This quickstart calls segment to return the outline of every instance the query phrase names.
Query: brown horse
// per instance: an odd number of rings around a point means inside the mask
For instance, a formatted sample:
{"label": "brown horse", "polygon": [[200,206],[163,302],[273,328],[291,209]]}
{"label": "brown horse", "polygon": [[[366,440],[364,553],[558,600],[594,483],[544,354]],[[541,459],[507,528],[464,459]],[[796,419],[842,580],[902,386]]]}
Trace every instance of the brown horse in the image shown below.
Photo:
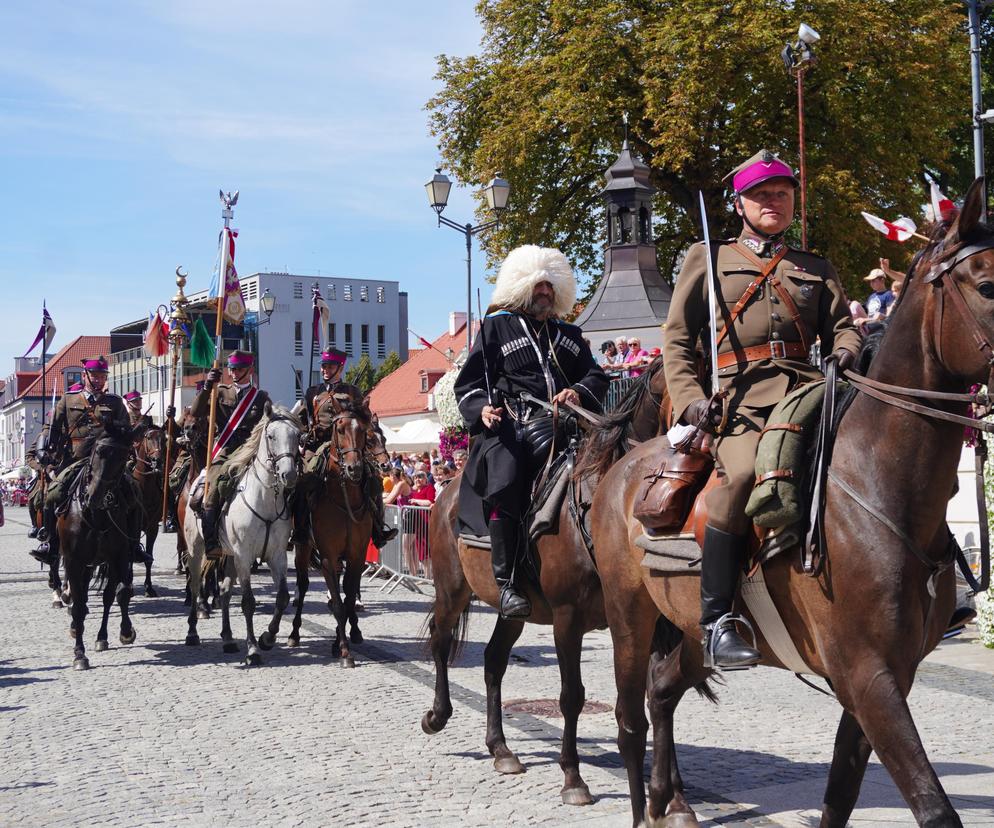
{"label": "brown horse", "polygon": [[165,476],[163,465],[165,450],[164,433],[159,427],[147,428],[135,445],[135,462],[132,474],[141,493],[141,502],[143,511],[142,528],[145,534],[145,549],[147,556],[145,563],[146,573],[144,585],[144,593],[146,597],[158,597],[152,583],[152,567],[153,549],[158,532],[162,500],[162,488],[164,484]]}
{"label": "brown horse", "polygon": [[[177,573],[182,574],[189,554],[184,531],[185,520],[188,507],[191,487],[206,464],[207,448],[207,416],[196,418],[186,411],[182,422],[183,433],[190,451],[191,459],[184,483],[176,499],[177,530]],[[210,617],[211,601],[216,605],[219,599],[219,587],[216,567],[210,567],[202,587],[198,592],[200,604],[197,610],[197,617],[202,620]],[[186,569],[187,581],[185,591],[185,605],[189,605],[192,599],[192,592],[189,581],[191,573]],[[189,639],[187,643],[191,645],[199,643],[199,639]]]}
{"label": "brown horse", "polygon": [[[814,578],[804,573],[797,554],[784,554],[763,565],[768,588],[799,653],[814,672],[828,680],[843,708],[823,806],[821,826],[844,826],[854,806],[871,750],[879,755],[921,826],[957,826],[961,823],[926,756],[906,702],[919,662],[938,644],[955,603],[955,581],[945,520],[946,505],[955,480],[964,427],[859,393],[840,422],[831,462],[825,507],[823,565]],[[641,478],[655,466],[663,441],[655,440],[636,449],[606,473],[593,502],[593,537],[598,549],[608,619],[614,643],[619,748],[627,768],[634,824],[677,826],[698,825],[685,799],[673,742],[673,715],[682,695],[692,687],[710,697],[700,644],[698,576],[654,572],[641,566],[644,552],[633,543],[642,528],[630,518]],[[867,374],[869,379],[904,388],[903,399],[928,398],[914,390],[962,393],[973,383],[988,383],[994,360],[994,233],[978,222],[983,189],[979,180],[970,190],[960,216],[944,237],[940,227],[907,278],[901,300]],[[647,808],[643,768],[647,724],[644,711],[647,681],[654,759]],[[757,641],[765,665],[782,667],[761,633]],[[942,401],[944,410],[966,414],[964,395],[956,402]]]}
{"label": "brown horse", "polygon": [[[331,424],[332,436],[327,452],[325,469],[312,502],[310,537],[298,539],[295,544],[295,565],[297,580],[296,610],[288,642],[288,646],[299,646],[304,599],[309,585],[309,567],[313,549],[318,552],[322,573],[330,595],[328,606],[337,621],[336,637],[331,651],[343,667],[355,667],[349,644],[361,644],[363,639],[357,621],[355,607],[374,519],[366,495],[366,475],[370,472],[365,458],[369,431],[372,426],[363,405],[340,404]],[[346,635],[347,624],[351,624],[350,633]]]}
{"label": "brown horse", "polygon": [[88,589],[93,571],[102,565],[106,566],[107,577],[103,590],[103,615],[96,642],[96,651],[108,650],[108,624],[110,608],[116,597],[121,613],[120,642],[131,645],[137,637],[128,612],[132,592],[132,554],[140,532],[140,509],[133,483],[127,475],[126,464],[132,449],[131,429],[126,423],[116,424],[112,422],[107,424],[103,435],[90,437],[82,450],[89,453],[89,460],[81,472],[82,478],[71,493],[64,512],[57,518],[60,546],[72,599],[70,632],[75,641],[73,668],[77,670],[90,669],[83,639],[88,599]]}
{"label": "brown horse", "polygon": [[[598,565],[572,515],[581,510],[580,501],[589,499],[589,482],[577,481],[574,486],[576,497],[567,497],[559,513],[558,532],[541,536],[535,544],[542,594],[528,588],[533,611],[527,622],[553,626],[561,679],[560,709],[565,719],[560,762],[565,777],[561,795],[564,804],[583,805],[594,802],[580,773],[576,742],[577,721],[586,699],[579,666],[583,636],[594,628],[603,628],[606,624]],[[442,731],[452,714],[447,667],[456,659],[464,639],[471,602],[474,595],[496,609],[499,605],[499,591],[493,575],[489,552],[457,542],[458,480],[445,487],[432,510],[428,529],[436,597],[428,620],[429,644],[436,670],[434,703],[422,718],[422,730],[429,735]],[[486,744],[499,773],[522,773],[525,767],[507,745],[502,726],[501,685],[513,645],[523,630],[525,621],[498,618],[485,652],[484,672],[487,701]],[[656,360],[627,393],[614,413],[606,416],[600,432],[612,443],[647,440],[659,433],[662,378],[661,360]]]}

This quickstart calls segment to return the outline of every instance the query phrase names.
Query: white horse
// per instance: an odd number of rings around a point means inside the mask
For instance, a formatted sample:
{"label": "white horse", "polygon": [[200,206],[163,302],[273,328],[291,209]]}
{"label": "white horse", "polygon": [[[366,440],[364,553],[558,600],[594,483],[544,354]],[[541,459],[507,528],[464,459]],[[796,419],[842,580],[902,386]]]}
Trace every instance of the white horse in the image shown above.
{"label": "white horse", "polygon": [[[227,653],[238,652],[238,645],[232,637],[229,612],[233,581],[236,576],[242,591],[241,605],[246,621],[247,666],[258,666],[261,662],[260,648],[267,651],[274,646],[282,617],[290,599],[287,583],[287,547],[291,528],[292,510],[289,504],[290,493],[297,481],[301,424],[285,407],[267,405],[266,414],[253,430],[247,441],[232,454],[230,465],[241,469],[236,494],[219,521],[219,539],[224,555],[220,577],[223,651]],[[201,643],[197,631],[197,610],[205,557],[205,548],[199,520],[192,510],[187,510],[183,528],[189,552],[189,573],[192,599],[186,644],[192,646]],[[251,586],[251,566],[257,558],[267,562],[277,591],[274,614],[266,630],[256,639],[252,620],[256,602]]]}

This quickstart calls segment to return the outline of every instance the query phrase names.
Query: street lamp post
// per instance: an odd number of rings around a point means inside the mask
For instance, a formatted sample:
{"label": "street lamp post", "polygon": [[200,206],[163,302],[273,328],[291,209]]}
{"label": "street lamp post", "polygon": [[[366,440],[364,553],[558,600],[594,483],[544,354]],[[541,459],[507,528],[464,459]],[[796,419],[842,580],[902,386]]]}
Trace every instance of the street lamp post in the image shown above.
{"label": "street lamp post", "polygon": [[471,223],[461,224],[441,215],[447,204],[451,181],[438,168],[433,178],[425,186],[431,207],[436,211],[439,226],[447,226],[464,234],[466,249],[467,279],[467,312],[466,316],[467,334],[467,356],[472,344],[472,298],[471,267],[472,237],[481,232],[498,226],[500,217],[507,205],[511,185],[497,173],[483,191],[489,208],[497,217],[475,226]]}
{"label": "street lamp post", "polygon": [[[984,122],[991,119],[992,113],[983,111],[981,81],[981,55],[979,5],[978,0],[968,0],[968,14],[971,60],[973,140],[974,145],[975,177],[980,178],[985,177],[984,146]],[[986,211],[987,205],[985,180],[985,191],[981,203],[981,220],[986,222]]]}
{"label": "street lamp post", "polygon": [[798,107],[800,195],[801,229],[801,248],[807,251],[806,199],[806,172],[803,84],[804,73],[814,65],[815,60],[812,46],[820,40],[820,34],[812,28],[803,23],[799,26],[797,42],[786,45],[782,51],[781,56],[789,74],[796,76]]}

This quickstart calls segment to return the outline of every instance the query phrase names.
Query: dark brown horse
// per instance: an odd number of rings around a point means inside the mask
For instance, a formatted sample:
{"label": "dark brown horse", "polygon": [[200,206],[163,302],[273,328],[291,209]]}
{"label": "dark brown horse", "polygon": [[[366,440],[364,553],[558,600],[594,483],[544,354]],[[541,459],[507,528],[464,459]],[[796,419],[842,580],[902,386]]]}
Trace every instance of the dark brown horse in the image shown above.
{"label": "dark brown horse", "polygon": [[[319,487],[312,497],[311,537],[298,539],[295,545],[295,565],[297,581],[296,610],[288,643],[290,647],[299,645],[304,600],[309,584],[309,568],[313,549],[317,551],[321,564],[321,571],[330,595],[328,606],[337,621],[336,637],[331,651],[343,667],[355,667],[349,643],[360,644],[363,639],[357,621],[355,607],[374,518],[366,496],[366,474],[370,473],[365,459],[371,424],[364,406],[344,404],[340,406],[331,423],[332,434]],[[348,636],[345,628],[351,624]]]}
{"label": "dark brown horse", "polygon": [[[861,392],[841,420],[828,477],[822,569],[814,578],[804,573],[797,553],[784,554],[763,565],[766,582],[797,650],[815,673],[829,680],[842,708],[820,825],[844,827],[855,804],[871,749],[886,766],[920,826],[957,826],[961,823],[926,756],[906,701],[919,663],[939,642],[955,603],[955,583],[945,518],[963,439],[963,425],[908,411]],[[618,742],[628,773],[634,824],[681,826],[698,825],[684,797],[673,738],[673,711],[690,687],[710,696],[700,646],[698,576],[655,572],[641,566],[644,552],[632,542],[642,531],[630,516],[641,478],[657,464],[661,439],[636,448],[605,475],[593,502],[593,530],[615,652]],[[868,373],[869,379],[905,388],[904,400],[915,402],[911,388],[958,394],[989,380],[994,336],[994,233],[978,222],[983,189],[976,181],[954,226],[939,229],[906,280],[901,300]],[[654,760],[647,808],[643,772],[647,725],[644,709],[648,681]],[[764,665],[783,667],[761,634],[757,637]],[[942,402],[945,411],[966,415],[965,402]],[[936,407],[919,393],[917,402]]]}
{"label": "dark brown horse", "polygon": [[[576,745],[576,727],[586,697],[579,669],[583,635],[606,624],[598,568],[572,515],[579,507],[568,498],[561,508],[557,533],[540,536],[534,550],[540,565],[541,596],[533,589],[527,589],[533,612],[527,622],[553,626],[561,679],[560,708],[565,720],[560,760],[565,779],[561,794],[564,804],[583,805],[594,802],[581,776]],[[436,597],[428,620],[429,644],[436,670],[434,703],[421,720],[426,734],[436,734],[444,728],[453,712],[449,694],[448,665],[455,660],[464,638],[471,600],[474,595],[494,608],[499,607],[499,594],[488,551],[468,547],[457,540],[458,480],[446,486],[431,512],[429,537]],[[486,744],[499,773],[523,773],[525,767],[507,745],[502,726],[501,684],[513,646],[523,630],[525,621],[498,618],[485,652],[484,672],[487,701]],[[663,373],[658,359],[629,391],[613,414],[606,416],[602,432],[608,441],[624,443],[649,439],[659,433]],[[583,486],[583,500],[590,500],[586,482],[576,484],[578,494]]]}
{"label": "dark brown horse", "polygon": [[135,445],[135,462],[132,474],[141,493],[142,515],[142,529],[145,535],[145,549],[147,557],[145,561],[146,574],[144,585],[144,593],[146,597],[156,597],[157,593],[152,584],[152,562],[154,545],[157,537],[162,503],[162,489],[165,479],[165,472],[163,466],[165,451],[164,433],[159,427],[147,428]]}
{"label": "dark brown horse", "polygon": [[108,423],[103,435],[88,440],[89,460],[82,472],[82,479],[71,494],[66,512],[58,517],[57,525],[66,572],[72,598],[72,634],[75,640],[73,668],[79,670],[89,669],[83,638],[90,579],[95,568],[105,564],[107,576],[103,592],[103,616],[96,642],[97,652],[108,649],[108,623],[110,608],[116,597],[121,613],[120,641],[124,644],[132,644],[137,637],[128,613],[132,591],[132,554],[140,533],[140,510],[134,485],[125,470],[132,448],[131,430],[126,424]]}

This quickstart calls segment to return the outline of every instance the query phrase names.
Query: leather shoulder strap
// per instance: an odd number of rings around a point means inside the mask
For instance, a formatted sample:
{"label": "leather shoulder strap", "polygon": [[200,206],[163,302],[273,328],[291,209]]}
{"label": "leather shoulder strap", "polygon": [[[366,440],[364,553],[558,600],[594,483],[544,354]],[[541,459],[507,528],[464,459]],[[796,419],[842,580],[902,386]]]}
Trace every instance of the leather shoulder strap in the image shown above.
{"label": "leather shoulder strap", "polygon": [[786,254],[787,250],[786,246],[768,262],[765,263],[743,246],[737,243],[733,246],[761,268],[761,273],[751,282],[726,318],[726,324],[718,334],[716,344],[720,344],[731,328],[734,322],[763,282],[774,272],[777,266]]}

